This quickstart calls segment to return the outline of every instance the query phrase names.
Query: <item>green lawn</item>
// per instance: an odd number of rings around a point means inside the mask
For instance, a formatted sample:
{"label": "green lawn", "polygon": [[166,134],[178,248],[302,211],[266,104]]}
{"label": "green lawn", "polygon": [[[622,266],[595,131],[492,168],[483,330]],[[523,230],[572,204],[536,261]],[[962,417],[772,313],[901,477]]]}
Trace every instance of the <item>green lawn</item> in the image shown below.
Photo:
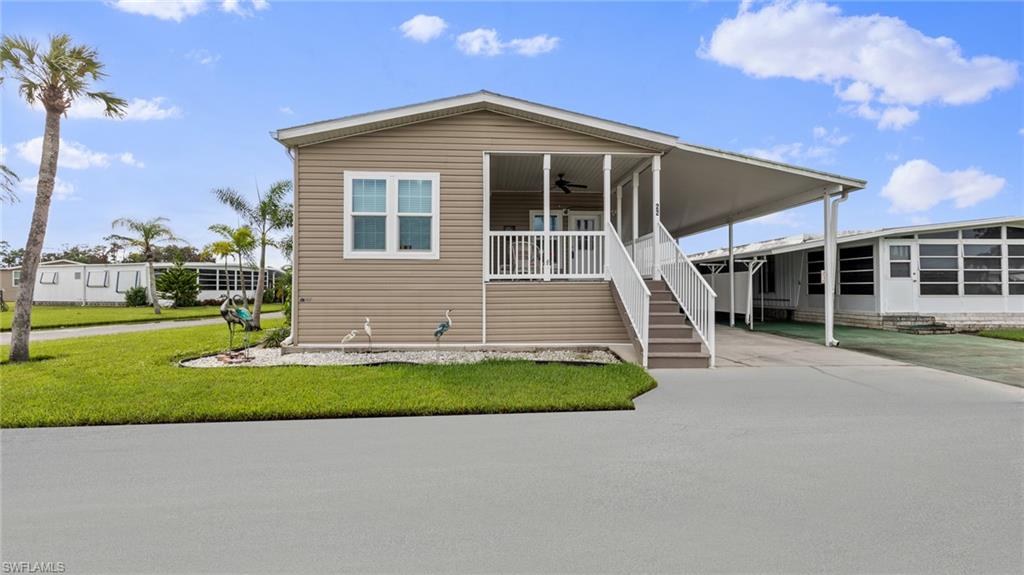
{"label": "green lawn", "polygon": [[[23,364],[3,364],[0,384],[3,406],[0,416],[1,427],[22,427],[347,417],[633,409],[633,398],[655,387],[655,381],[636,365],[578,366],[511,361],[449,366],[349,366],[201,369],[177,367],[178,360],[217,351],[227,343],[224,326],[204,326],[129,334],[46,341],[32,344],[32,353],[38,360]],[[271,320],[264,327],[277,327],[283,320]],[[0,357],[7,358],[8,348],[2,347]]]}
{"label": "green lawn", "polygon": [[[160,315],[154,314],[151,307],[134,307],[66,306],[38,306],[33,306],[32,317],[32,329],[41,329],[158,321],[168,321],[219,316],[218,306],[202,306],[174,309],[163,309]],[[9,331],[14,312],[13,302],[8,312],[0,312],[0,331]],[[281,311],[281,304],[264,304],[263,312]]]}
{"label": "green lawn", "polygon": [[[978,337],[970,334],[920,335],[836,325],[834,330],[841,347],[901,361],[1004,383],[1024,387],[1024,345],[1018,342]],[[824,328],[822,324],[794,322],[769,322],[755,325],[755,330],[822,343],[824,338]]]}
{"label": "green lawn", "polygon": [[978,333],[978,335],[985,337],[1021,342],[1024,342],[1024,329],[1016,328],[1018,329],[999,329],[985,330]]}

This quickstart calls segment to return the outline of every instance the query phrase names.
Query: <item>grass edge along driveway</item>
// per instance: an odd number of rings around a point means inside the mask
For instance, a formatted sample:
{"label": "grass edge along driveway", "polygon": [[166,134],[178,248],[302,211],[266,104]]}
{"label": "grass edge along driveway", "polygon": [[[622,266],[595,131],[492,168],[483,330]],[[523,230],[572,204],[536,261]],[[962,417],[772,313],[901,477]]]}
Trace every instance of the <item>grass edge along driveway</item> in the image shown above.
{"label": "grass edge along driveway", "polygon": [[[216,352],[226,346],[226,327],[215,325],[128,334],[45,341],[32,344],[32,355],[40,359],[23,364],[3,363],[0,387],[3,403],[0,428],[25,427],[231,421],[320,418],[633,409],[633,398],[657,386],[654,380],[638,365],[579,366],[512,361],[494,361],[465,365],[393,365],[374,367],[344,366],[197,369],[177,367],[178,360]],[[0,347],[0,357],[6,358],[10,349]],[[277,327],[283,320],[272,320],[266,327]]]}
{"label": "grass edge along driveway", "polygon": [[[184,308],[163,308],[161,315],[154,314],[151,307],[95,306],[51,306],[33,305],[31,322],[33,330],[151,322],[201,319],[219,316],[219,306],[199,306]],[[12,304],[9,311],[0,313],[0,332],[10,332],[14,309]],[[282,310],[282,304],[263,304],[263,313],[269,313]]]}

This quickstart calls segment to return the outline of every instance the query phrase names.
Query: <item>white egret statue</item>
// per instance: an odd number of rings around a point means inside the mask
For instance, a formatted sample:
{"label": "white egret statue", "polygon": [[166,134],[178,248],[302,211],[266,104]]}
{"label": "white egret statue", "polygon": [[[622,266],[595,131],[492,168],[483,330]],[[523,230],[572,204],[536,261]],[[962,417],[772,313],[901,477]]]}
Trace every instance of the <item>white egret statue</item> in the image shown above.
{"label": "white egret statue", "polygon": [[358,333],[356,330],[352,330],[347,334],[343,337],[341,342],[343,347],[344,352],[344,347],[348,342],[357,337]]}
{"label": "white egret statue", "polygon": [[373,350],[372,349],[372,330],[370,322],[370,318],[366,317],[364,324],[363,329],[367,336],[369,341],[369,349]]}
{"label": "white egret statue", "polygon": [[450,330],[453,324],[450,314],[453,310],[449,309],[444,312],[445,318],[439,323],[434,333],[435,341],[439,342],[442,336]]}

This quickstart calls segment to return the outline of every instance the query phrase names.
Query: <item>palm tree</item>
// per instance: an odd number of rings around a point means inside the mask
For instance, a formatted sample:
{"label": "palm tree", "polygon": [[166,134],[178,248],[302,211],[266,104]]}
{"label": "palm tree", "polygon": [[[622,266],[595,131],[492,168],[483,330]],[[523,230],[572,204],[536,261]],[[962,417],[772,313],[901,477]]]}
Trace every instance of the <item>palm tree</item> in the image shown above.
{"label": "palm tree", "polygon": [[248,304],[244,273],[244,263],[250,259],[256,243],[252,230],[249,226],[242,226],[235,228],[222,224],[214,224],[209,227],[210,231],[215,232],[231,245],[231,253],[237,258],[238,268],[239,286],[243,300]]}
{"label": "palm tree", "polygon": [[16,173],[9,169],[6,165],[0,164],[0,204],[4,203],[8,203],[12,204],[18,201],[18,197],[14,189],[15,185],[20,179]]}
{"label": "palm tree", "polygon": [[167,225],[168,219],[163,217],[157,217],[146,221],[130,218],[118,218],[111,223],[113,228],[124,228],[135,235],[123,235],[113,234],[108,238],[122,242],[128,247],[139,249],[147,260],[148,276],[148,290],[155,314],[161,314],[161,309],[156,292],[154,265],[154,248],[158,243],[169,242],[177,242],[188,243],[180,238],[176,237]]}
{"label": "palm tree", "polygon": [[90,91],[91,84],[106,77],[96,50],[86,45],[74,45],[68,34],[50,35],[47,51],[40,51],[39,43],[25,37],[4,35],[0,47],[0,79],[12,79],[17,82],[20,95],[30,105],[41,105],[45,111],[45,119],[42,150],[34,209],[25,249],[22,271],[23,276],[28,278],[19,293],[12,325],[10,361],[27,361],[29,357],[30,320],[36,274],[45,237],[49,209],[56,176],[59,151],[61,118],[76,101],[83,98],[101,102],[104,106],[104,114],[113,117],[121,117],[125,113],[126,101],[106,91]]}
{"label": "palm tree", "polygon": [[230,188],[217,189],[213,191],[218,200],[235,210],[237,214],[246,220],[255,232],[257,244],[260,250],[258,264],[259,268],[253,314],[253,322],[258,329],[260,325],[261,307],[264,292],[266,288],[266,250],[268,246],[276,246],[280,244],[270,235],[279,230],[290,228],[292,224],[292,204],[286,201],[292,189],[292,183],[286,179],[272,184],[264,196],[256,189],[256,204],[251,203],[238,192]]}
{"label": "palm tree", "polygon": [[223,258],[224,262],[226,294],[226,299],[231,300],[229,273],[228,266],[229,260],[234,254],[234,244],[228,241],[222,240],[213,242],[204,248],[204,252],[208,252],[217,258]]}

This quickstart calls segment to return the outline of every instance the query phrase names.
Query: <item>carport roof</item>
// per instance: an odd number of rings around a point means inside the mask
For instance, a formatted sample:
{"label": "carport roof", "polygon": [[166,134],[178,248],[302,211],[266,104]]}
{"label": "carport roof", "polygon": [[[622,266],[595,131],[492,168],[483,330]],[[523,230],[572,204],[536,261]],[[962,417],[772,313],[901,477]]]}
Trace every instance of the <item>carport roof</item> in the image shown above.
{"label": "carport roof", "polygon": [[663,156],[661,178],[661,220],[672,235],[681,236],[752,218],[821,199],[825,193],[840,193],[862,189],[867,183],[862,180],[757,158],[733,152],[682,142],[676,136],[486,91],[480,91],[443,99],[280,129],[271,135],[289,149],[429,120],[484,110],[516,117],[648,149]]}

